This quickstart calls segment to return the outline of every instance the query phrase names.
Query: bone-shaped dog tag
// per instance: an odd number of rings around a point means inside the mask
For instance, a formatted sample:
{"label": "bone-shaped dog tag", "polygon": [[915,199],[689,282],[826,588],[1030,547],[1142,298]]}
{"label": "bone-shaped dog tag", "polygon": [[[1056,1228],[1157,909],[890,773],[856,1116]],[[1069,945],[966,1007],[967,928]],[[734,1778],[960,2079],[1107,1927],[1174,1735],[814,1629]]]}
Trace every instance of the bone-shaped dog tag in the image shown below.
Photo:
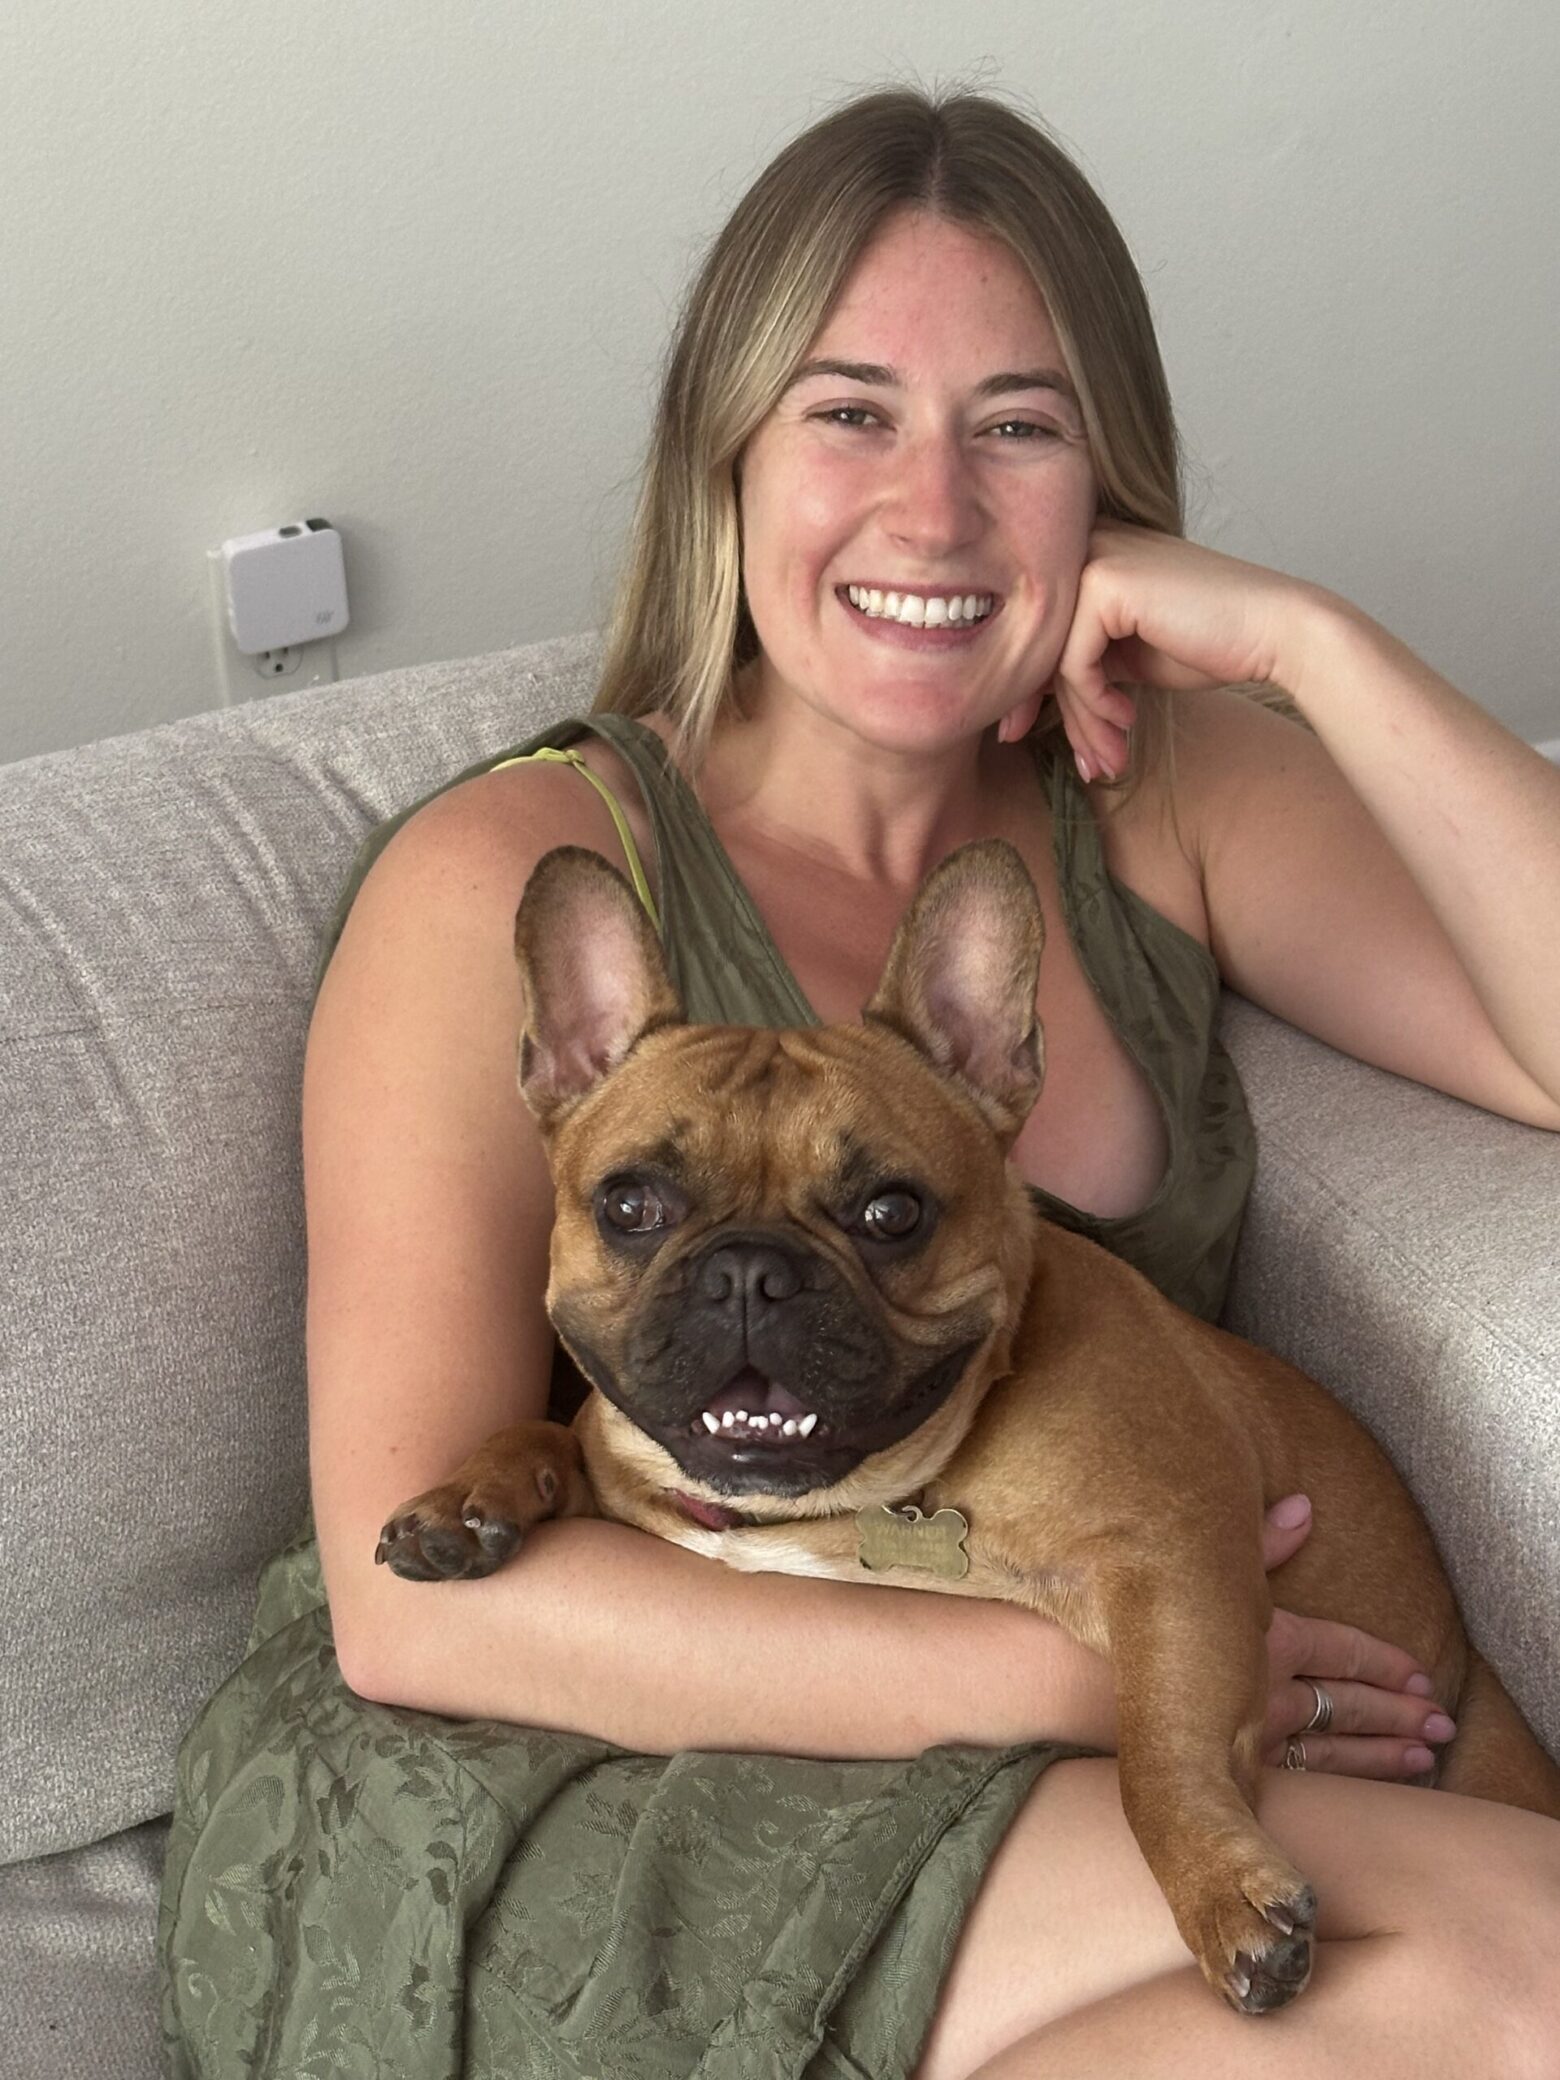
{"label": "bone-shaped dog tag", "polygon": [[899,1511],[883,1504],[865,1508],[856,1515],[859,1535],[858,1555],[861,1565],[875,1572],[897,1567],[931,1572],[946,1579],[959,1579],[968,1573],[970,1562],[963,1545],[969,1529],[966,1518],[956,1509],[942,1507],[929,1519],[913,1504]]}

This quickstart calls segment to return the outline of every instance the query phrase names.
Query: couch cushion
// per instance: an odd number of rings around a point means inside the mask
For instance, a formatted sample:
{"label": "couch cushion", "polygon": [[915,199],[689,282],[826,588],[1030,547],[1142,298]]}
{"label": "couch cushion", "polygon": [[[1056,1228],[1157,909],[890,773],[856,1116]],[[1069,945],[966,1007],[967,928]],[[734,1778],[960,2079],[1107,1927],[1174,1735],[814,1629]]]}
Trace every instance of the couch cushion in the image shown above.
{"label": "couch cushion", "polygon": [[260,1563],[293,1529],[306,1500],[302,1230],[298,1111],[303,1043],[320,940],[360,839],[373,825],[474,762],[591,703],[596,653],[589,639],[573,638],[453,665],[418,668],[269,700],[0,769],[0,1113],[7,1210],[0,1231],[0,1636],[5,1644],[0,1861],[67,1850],[169,1810],[174,1750],[193,1714],[242,1653]]}
{"label": "couch cushion", "polygon": [[23,2080],[153,2080],[162,2070],[158,1975],[154,1942],[167,1824],[159,1820],[75,1852],[0,1868],[0,2071]]}
{"label": "couch cushion", "polygon": [[1351,1060],[1227,994],[1221,1028],[1249,1094],[1260,1150],[1258,1181],[1243,1227],[1224,1323],[1287,1358],[1329,1387],[1374,1432],[1426,1513],[1472,1633],[1553,1753],[1560,1757],[1560,1672],[1554,1615],[1560,1608],[1560,1322],[1555,1279],[1560,1140]]}

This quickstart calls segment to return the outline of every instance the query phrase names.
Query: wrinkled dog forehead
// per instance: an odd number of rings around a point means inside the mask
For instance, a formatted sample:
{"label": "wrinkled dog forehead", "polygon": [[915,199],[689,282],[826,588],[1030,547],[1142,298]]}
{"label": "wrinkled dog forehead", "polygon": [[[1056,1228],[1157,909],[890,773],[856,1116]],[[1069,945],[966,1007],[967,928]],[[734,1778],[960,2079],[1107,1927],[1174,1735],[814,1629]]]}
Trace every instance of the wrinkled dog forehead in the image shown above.
{"label": "wrinkled dog forehead", "polygon": [[935,1184],[1002,1167],[990,1130],[904,1042],[866,1027],[783,1030],[703,1027],[666,1029],[649,1035],[561,1127],[553,1152],[560,1185],[566,1176],[576,1188],[616,1167],[658,1169],[709,1188],[719,1179],[733,1195],[733,1212],[788,1203],[809,1191],[848,1197],[900,1174]]}

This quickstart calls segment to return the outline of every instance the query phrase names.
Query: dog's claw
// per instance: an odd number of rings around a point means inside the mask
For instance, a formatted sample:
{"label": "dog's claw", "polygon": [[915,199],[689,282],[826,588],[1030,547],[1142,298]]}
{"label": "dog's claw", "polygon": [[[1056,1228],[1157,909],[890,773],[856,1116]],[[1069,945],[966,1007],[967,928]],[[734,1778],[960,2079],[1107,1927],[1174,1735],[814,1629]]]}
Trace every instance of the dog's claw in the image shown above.
{"label": "dog's claw", "polygon": [[444,1581],[481,1579],[511,1558],[521,1541],[521,1529],[507,1518],[467,1509],[461,1515],[418,1508],[390,1520],[383,1528],[375,1554],[375,1564],[387,1564],[399,1578],[415,1581]]}
{"label": "dog's claw", "polygon": [[1238,1949],[1223,1980],[1226,1998],[1241,2014],[1264,2014],[1284,2005],[1304,1989],[1310,1977],[1316,1906],[1314,1891],[1306,1885],[1280,1901],[1272,1901],[1260,1906],[1262,1917],[1275,1932],[1275,1941],[1256,1950]]}

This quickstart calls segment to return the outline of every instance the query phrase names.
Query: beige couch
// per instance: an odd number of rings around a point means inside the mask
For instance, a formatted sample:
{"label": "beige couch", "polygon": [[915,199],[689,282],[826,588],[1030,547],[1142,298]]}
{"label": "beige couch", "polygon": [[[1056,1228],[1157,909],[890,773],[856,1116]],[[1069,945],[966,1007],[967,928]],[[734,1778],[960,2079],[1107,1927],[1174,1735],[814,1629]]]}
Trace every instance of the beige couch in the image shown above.
{"label": "beige couch", "polygon": [[[0,1287],[0,1642],[0,2073],[33,2079],[149,2080],[158,2064],[152,1931],[175,1748],[192,1715],[241,1653],[259,1564],[296,1523],[305,1498],[302,1232],[297,1124],[300,1063],[321,933],[363,833],[467,764],[590,702],[595,653],[588,639],[572,640],[267,700],[0,770],[0,1128],[6,1189]],[[1560,1143],[1348,1062],[1234,999],[1224,1021],[1260,1128],[1261,1172],[1242,1241],[1228,1321],[1327,1380],[1377,1431],[1431,1514],[1477,1636],[1554,1748],[1560,1749],[1560,1301],[1556,1292]]]}

